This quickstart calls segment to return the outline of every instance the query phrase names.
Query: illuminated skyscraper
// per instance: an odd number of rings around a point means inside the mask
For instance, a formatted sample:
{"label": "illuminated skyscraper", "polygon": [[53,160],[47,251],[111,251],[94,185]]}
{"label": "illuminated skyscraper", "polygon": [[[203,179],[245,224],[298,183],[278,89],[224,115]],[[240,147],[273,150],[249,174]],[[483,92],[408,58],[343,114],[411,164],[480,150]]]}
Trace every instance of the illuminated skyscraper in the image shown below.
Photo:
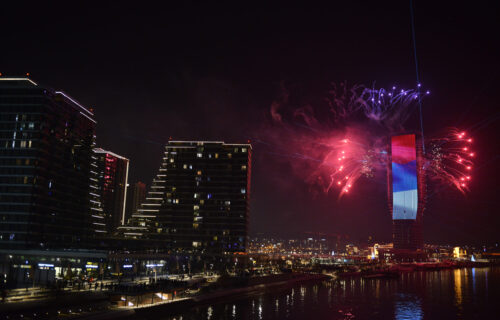
{"label": "illuminated skyscraper", "polygon": [[119,226],[125,223],[126,198],[129,164],[129,160],[124,157],[100,148],[93,149],[91,176],[90,180],[91,188],[91,213],[93,229],[96,233],[109,234],[113,233]]}
{"label": "illuminated skyscraper", "polygon": [[152,184],[145,201],[132,217],[128,226],[121,228],[125,236],[153,240],[159,244],[159,248],[176,252],[192,252],[220,254],[247,251],[247,236],[251,166],[251,144],[228,144],[221,142],[187,141],[169,141],[166,146],[159,171]]}
{"label": "illuminated skyscraper", "polygon": [[391,210],[393,221],[393,233],[394,249],[416,250],[423,248],[422,227],[423,213],[425,202],[425,184],[422,166],[423,165],[422,156],[421,144],[417,142],[417,138],[415,134],[405,134],[391,137],[391,163],[388,171],[389,193],[389,206]]}
{"label": "illuminated skyscraper", "polygon": [[93,113],[65,93],[40,86],[28,78],[0,78],[0,247],[11,250],[20,249],[75,248],[87,247],[89,235],[93,233],[89,212],[89,181],[95,121]]}

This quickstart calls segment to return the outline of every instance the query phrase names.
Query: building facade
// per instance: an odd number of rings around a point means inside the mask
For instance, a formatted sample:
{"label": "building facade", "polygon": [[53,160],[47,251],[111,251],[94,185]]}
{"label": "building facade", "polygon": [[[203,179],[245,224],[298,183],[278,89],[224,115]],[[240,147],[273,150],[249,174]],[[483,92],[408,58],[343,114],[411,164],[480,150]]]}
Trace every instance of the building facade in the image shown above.
{"label": "building facade", "polygon": [[174,252],[207,253],[222,254],[238,252],[245,252],[247,248],[251,167],[251,144],[227,144],[223,142],[188,141],[169,141],[165,148],[160,168],[147,194],[145,201],[130,220],[130,224],[122,228],[124,236],[135,238],[146,238],[157,242],[160,250],[168,250]]}
{"label": "building facade", "polygon": [[423,223],[423,214],[425,203],[425,177],[423,168],[422,151],[421,144],[416,134],[406,134],[391,137],[391,160],[388,172],[388,186],[389,206],[391,211],[393,222],[393,241],[395,250],[421,250],[423,247],[422,227]]}
{"label": "building facade", "polygon": [[96,122],[93,113],[65,93],[40,86],[28,78],[0,78],[0,248],[9,250],[26,249],[79,248],[88,246],[87,240],[93,231],[89,213],[89,180],[92,157],[92,147]]}
{"label": "building facade", "polygon": [[126,202],[129,165],[129,159],[112,152],[98,148],[94,148],[92,158],[90,183],[91,187],[90,212],[94,231],[98,237],[111,234],[117,230],[117,228],[125,223]]}

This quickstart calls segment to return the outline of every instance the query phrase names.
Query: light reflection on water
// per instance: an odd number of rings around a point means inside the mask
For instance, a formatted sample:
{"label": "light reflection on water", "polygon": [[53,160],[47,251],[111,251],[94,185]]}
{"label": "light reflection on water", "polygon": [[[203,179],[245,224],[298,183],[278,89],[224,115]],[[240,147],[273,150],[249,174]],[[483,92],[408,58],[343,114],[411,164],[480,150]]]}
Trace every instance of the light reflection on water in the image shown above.
{"label": "light reflection on water", "polygon": [[244,296],[234,301],[193,308],[183,313],[166,317],[154,317],[159,320],[188,319],[293,319],[357,319],[393,319],[397,320],[442,319],[490,319],[500,298],[500,267],[490,268],[463,269],[408,273],[403,275],[398,279],[376,279],[372,280],[354,279],[346,279],[305,284],[250,296]]}
{"label": "light reflection on water", "polygon": [[420,299],[416,296],[412,295],[399,294],[397,299],[395,303],[395,320],[418,320],[423,319],[423,313],[421,307]]}
{"label": "light reflection on water", "polygon": [[209,306],[207,309],[207,319],[209,320],[211,319],[213,314],[213,310],[212,306]]}

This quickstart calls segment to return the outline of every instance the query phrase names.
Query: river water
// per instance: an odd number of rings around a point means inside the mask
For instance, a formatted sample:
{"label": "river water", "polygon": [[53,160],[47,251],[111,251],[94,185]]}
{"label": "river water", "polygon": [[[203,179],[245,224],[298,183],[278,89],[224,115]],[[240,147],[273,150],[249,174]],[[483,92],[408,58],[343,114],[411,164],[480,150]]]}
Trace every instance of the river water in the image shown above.
{"label": "river water", "polygon": [[180,314],[157,318],[161,320],[216,319],[346,319],[393,319],[398,320],[409,319],[413,320],[424,319],[500,319],[500,266],[491,268],[478,268],[416,272],[403,274],[399,279],[388,279],[366,280],[359,278],[302,284],[272,292],[265,292],[233,301],[197,307]]}

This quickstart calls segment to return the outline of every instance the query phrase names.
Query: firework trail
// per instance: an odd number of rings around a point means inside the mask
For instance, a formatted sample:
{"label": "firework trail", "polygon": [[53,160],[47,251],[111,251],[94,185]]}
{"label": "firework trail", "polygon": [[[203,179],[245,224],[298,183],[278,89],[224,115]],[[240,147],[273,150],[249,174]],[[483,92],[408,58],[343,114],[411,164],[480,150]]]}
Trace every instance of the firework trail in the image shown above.
{"label": "firework trail", "polygon": [[[389,128],[393,128],[397,124],[402,131],[403,125],[408,119],[413,111],[413,108],[423,94],[418,90],[413,90],[397,89],[394,85],[391,90],[379,89],[365,89],[363,92],[363,101],[367,101],[363,106],[366,117],[374,121],[376,121]],[[430,91],[426,91],[425,95],[430,94]]]}
{"label": "firework trail", "polygon": [[[273,102],[271,107],[272,129],[266,132],[266,138],[280,142],[272,147],[274,153],[278,149],[281,155],[294,160],[289,162],[296,175],[314,187],[319,187],[324,193],[337,192],[340,197],[349,193],[360,178],[377,178],[385,179],[388,160],[387,144],[389,136],[405,131],[404,125],[415,110],[419,98],[431,92],[393,87],[389,90],[370,88],[358,85],[349,86],[345,83],[333,84],[326,99],[326,105],[313,107],[310,103],[302,107],[293,107],[291,96],[282,85],[283,92],[279,100]],[[425,167],[429,172],[433,180],[450,183],[462,191],[467,190],[467,183],[471,178],[463,170],[471,171],[473,152],[469,151],[470,146],[462,146],[463,141],[469,144],[472,140],[454,129],[447,137],[430,140],[430,152],[425,160]],[[287,146],[285,150],[277,145]]]}

